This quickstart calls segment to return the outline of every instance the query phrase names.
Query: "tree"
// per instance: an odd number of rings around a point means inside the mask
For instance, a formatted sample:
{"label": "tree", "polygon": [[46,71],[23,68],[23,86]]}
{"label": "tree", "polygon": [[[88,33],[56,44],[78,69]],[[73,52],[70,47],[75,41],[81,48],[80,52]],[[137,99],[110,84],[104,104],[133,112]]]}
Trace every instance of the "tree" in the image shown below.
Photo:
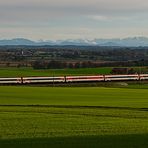
{"label": "tree", "polygon": [[38,60],[34,62],[33,63],[32,67],[35,69],[46,69],[47,67],[47,66],[46,62],[41,60]]}

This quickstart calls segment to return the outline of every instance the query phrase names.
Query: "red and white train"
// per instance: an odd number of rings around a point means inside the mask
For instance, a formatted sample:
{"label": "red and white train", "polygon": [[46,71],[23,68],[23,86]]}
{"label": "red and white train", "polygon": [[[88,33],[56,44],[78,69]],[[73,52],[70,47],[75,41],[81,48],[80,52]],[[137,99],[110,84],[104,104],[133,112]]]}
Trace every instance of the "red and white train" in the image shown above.
{"label": "red and white train", "polygon": [[102,75],[86,76],[69,76],[53,77],[26,77],[10,78],[0,78],[0,84],[24,84],[41,83],[61,83],[78,82],[95,82],[112,81],[135,81],[148,80],[148,74],[132,74],[128,75]]}

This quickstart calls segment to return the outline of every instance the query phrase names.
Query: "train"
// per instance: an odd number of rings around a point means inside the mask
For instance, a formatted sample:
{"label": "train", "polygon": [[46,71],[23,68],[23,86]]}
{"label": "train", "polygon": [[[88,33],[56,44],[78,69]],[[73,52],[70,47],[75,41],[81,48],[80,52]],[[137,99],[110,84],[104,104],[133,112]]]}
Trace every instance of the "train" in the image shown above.
{"label": "train", "polygon": [[137,81],[148,80],[148,74],[131,74],[127,75],[100,75],[84,76],[69,76],[49,77],[24,77],[8,78],[0,78],[0,84],[29,84],[46,83],[66,83],[83,82],[100,82],[117,81]]}

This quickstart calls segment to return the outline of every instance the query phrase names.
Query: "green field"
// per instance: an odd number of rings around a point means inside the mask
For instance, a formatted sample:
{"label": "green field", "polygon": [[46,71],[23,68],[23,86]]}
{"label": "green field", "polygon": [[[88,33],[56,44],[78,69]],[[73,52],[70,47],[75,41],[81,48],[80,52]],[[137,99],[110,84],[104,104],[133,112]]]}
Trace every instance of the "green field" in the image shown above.
{"label": "green field", "polygon": [[78,87],[68,88],[35,87],[23,87],[1,86],[0,89],[0,147],[9,148],[7,147],[16,148],[46,148],[50,147],[55,148],[60,147],[66,148],[73,147],[73,148],[77,147],[96,148],[100,147],[107,148],[105,147],[120,148],[144,148],[148,147],[148,89],[107,88],[91,87],[83,88]]}
{"label": "green field", "polygon": [[110,74],[110,73],[112,69],[113,68],[91,68],[75,69],[59,69],[55,70],[57,69],[43,70],[35,70],[31,68],[0,68],[0,77],[17,77],[34,76],[57,76],[74,75],[89,75],[106,74]]}
{"label": "green field", "polygon": [[[16,68],[8,67],[6,68],[0,68],[0,77],[17,77],[34,76],[56,76],[79,75],[90,75],[107,74],[111,74],[112,68],[112,67],[93,68],[88,68],[72,69],[48,69],[36,70],[32,68]],[[143,73],[148,73],[148,68],[146,67],[133,67],[134,70],[140,73],[142,72]]]}

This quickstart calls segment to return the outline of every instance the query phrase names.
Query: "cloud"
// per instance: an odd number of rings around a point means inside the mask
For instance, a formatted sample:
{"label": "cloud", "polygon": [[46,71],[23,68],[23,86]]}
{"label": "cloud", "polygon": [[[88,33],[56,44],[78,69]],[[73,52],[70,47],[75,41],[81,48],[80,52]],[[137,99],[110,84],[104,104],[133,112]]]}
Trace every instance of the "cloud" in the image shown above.
{"label": "cloud", "polygon": [[115,16],[107,15],[109,16],[105,15],[107,16],[103,15],[105,16],[101,15],[91,15],[86,17],[88,18],[95,21],[104,22],[117,21],[130,21],[132,18],[133,20],[136,19],[136,17],[130,16]]}
{"label": "cloud", "polygon": [[20,19],[24,18],[29,19],[34,17],[36,19],[38,18],[39,20],[49,17],[47,18],[58,17],[64,17],[76,15],[76,16],[81,15],[90,15],[101,16],[109,14],[110,15],[127,15],[130,13],[134,14],[137,13],[148,12],[148,1],[146,0],[95,0],[90,0],[92,1],[86,0],[41,0],[43,1],[37,0],[4,0],[6,1],[1,0],[0,3],[0,17],[1,19],[5,17],[9,19],[9,18]]}
{"label": "cloud", "polygon": [[96,15],[91,15],[87,17],[93,20],[100,21],[108,21],[109,19],[110,18],[106,16]]}
{"label": "cloud", "polygon": [[[100,28],[102,34],[104,29],[104,34],[107,34],[105,30],[107,27],[114,33],[116,28],[121,28],[123,27],[129,31],[131,26],[139,28],[143,30],[144,27],[148,25],[147,17],[148,11],[148,0],[0,0],[0,33],[3,32],[7,32],[7,36],[12,36],[16,34],[16,36],[22,35],[27,36],[27,34],[31,37],[31,29],[35,37],[36,36],[39,37],[40,36],[44,37],[48,37],[48,35],[42,35],[48,32],[50,35],[55,34],[56,37],[58,33],[60,38],[62,36],[66,36],[70,35],[74,37],[78,36],[73,34],[80,31],[79,37],[84,35],[88,36],[87,33],[91,35],[91,31],[87,32],[88,31],[82,31],[82,28],[88,28],[88,30],[94,29],[93,33],[95,34],[95,29]],[[117,34],[122,34],[118,30]],[[74,31],[70,32],[73,28]],[[126,27],[129,26],[129,28]]]}

